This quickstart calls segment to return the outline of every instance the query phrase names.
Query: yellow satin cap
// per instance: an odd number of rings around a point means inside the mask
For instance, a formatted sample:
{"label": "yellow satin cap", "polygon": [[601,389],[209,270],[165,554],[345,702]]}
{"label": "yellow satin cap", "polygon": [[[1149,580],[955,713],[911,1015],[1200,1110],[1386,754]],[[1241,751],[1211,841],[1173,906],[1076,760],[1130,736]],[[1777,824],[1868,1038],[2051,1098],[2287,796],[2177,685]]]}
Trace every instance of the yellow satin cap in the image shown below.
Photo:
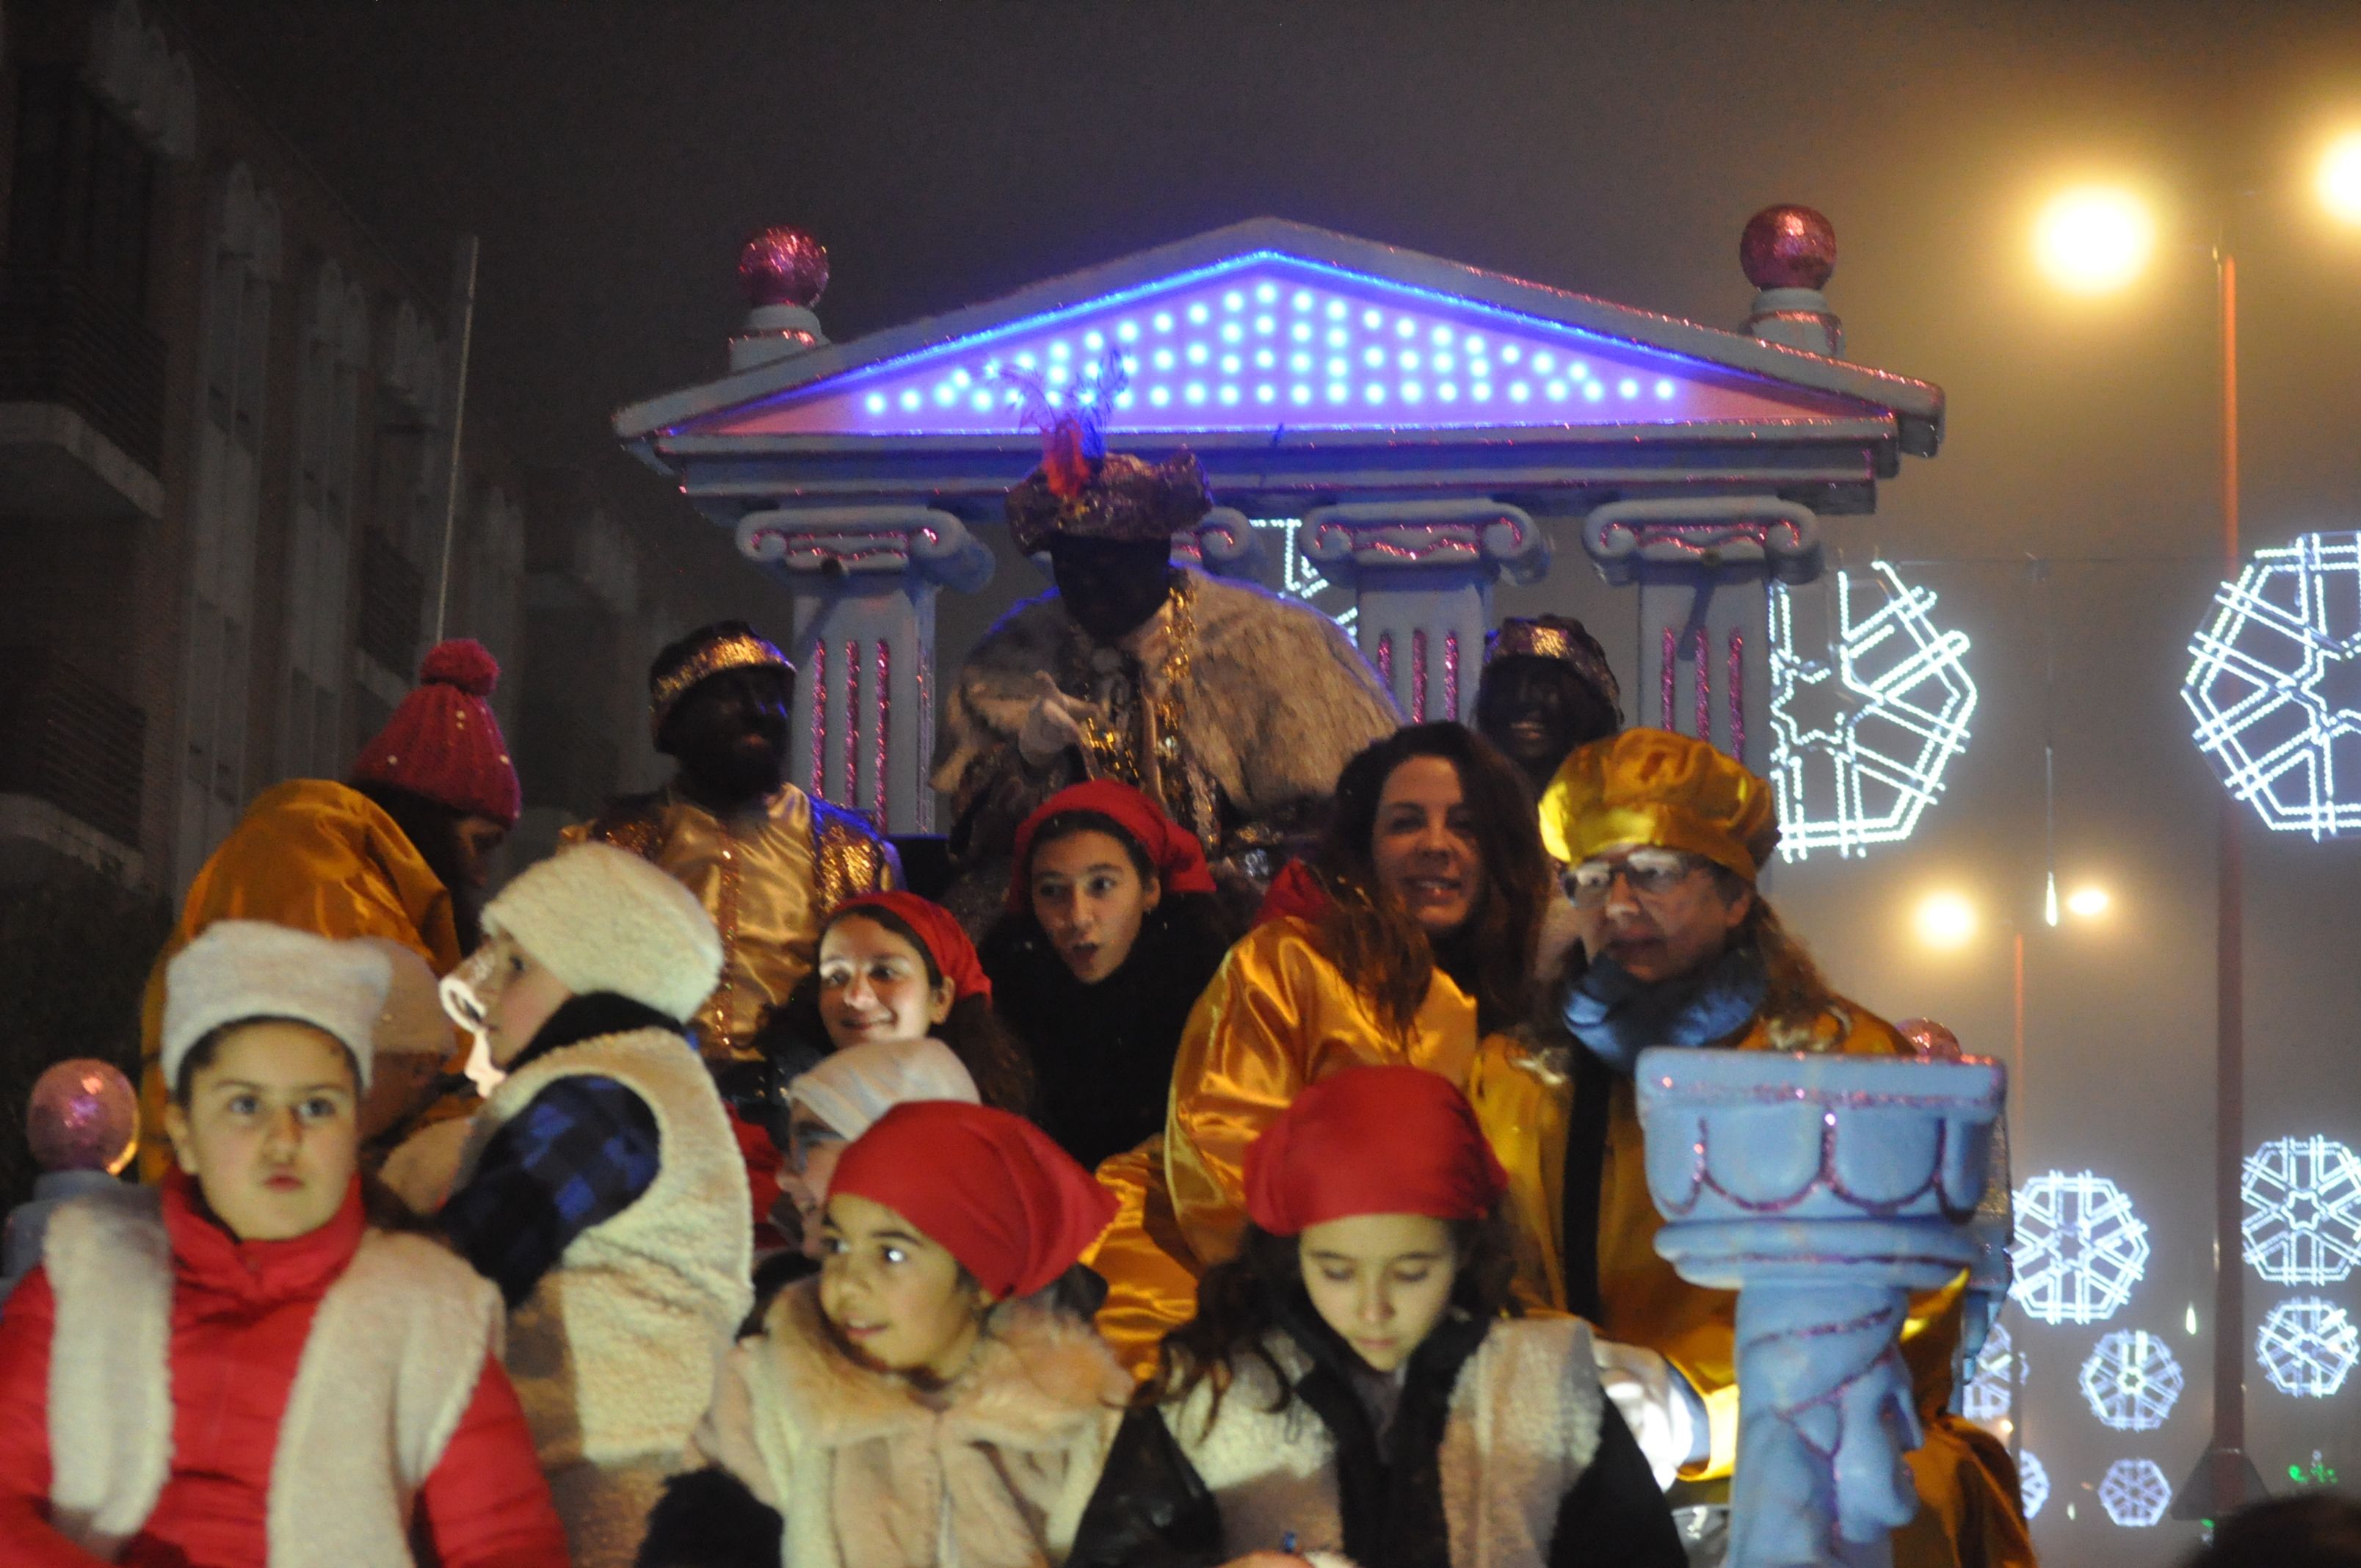
{"label": "yellow satin cap", "polygon": [[1577,749],[1569,755],[1541,799],[1542,839],[1550,853],[1567,864],[1578,864],[1609,849],[1634,845],[1667,848],[1698,855],[1752,883],[1778,839],[1771,784],[1706,741],[1660,729],[1632,729]]}

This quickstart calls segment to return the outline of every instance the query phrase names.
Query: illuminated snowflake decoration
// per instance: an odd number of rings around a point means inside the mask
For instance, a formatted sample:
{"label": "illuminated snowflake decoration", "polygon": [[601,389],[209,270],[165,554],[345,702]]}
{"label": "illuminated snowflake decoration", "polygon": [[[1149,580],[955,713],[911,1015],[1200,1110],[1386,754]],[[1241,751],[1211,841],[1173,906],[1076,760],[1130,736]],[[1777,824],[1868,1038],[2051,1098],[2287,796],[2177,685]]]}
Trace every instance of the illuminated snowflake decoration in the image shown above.
{"label": "illuminated snowflake decoration", "polygon": [[2266,1281],[2278,1284],[2318,1286],[2343,1282],[2361,1261],[2361,1160],[2346,1144],[2318,1135],[2304,1139],[2288,1138],[2268,1142],[2245,1160],[2240,1190],[2246,1212],[2242,1226],[2244,1257]]}
{"label": "illuminated snowflake decoration", "polygon": [[1281,576],[1279,590],[1285,596],[1301,601],[1332,619],[1349,634],[1355,630],[1358,607],[1353,592],[1328,580],[1317,571],[1299,546],[1301,519],[1254,519],[1251,526],[1269,535],[1276,535],[1280,543]]}
{"label": "illuminated snowflake decoration", "polygon": [[2025,1519],[2029,1521],[2037,1517],[2050,1496],[2051,1485],[2045,1465],[2031,1450],[2024,1450],[2019,1456],[2020,1488]]}
{"label": "illuminated snowflake decoration", "polygon": [[2315,1297],[2283,1301],[2267,1315],[2257,1335],[2257,1357],[2274,1387],[2297,1398],[2326,1398],[2339,1392],[2361,1354],[2361,1333],[2345,1309]]}
{"label": "illuminated snowflake decoration", "polygon": [[2111,1180],[2086,1171],[2071,1175],[2053,1170],[2030,1179],[2015,1194],[2015,1229],[2011,1253],[2015,1277],[2012,1296],[2030,1316],[2045,1324],[2085,1324],[2107,1321],[2128,1301],[2133,1286],[2141,1278],[2150,1251],[2147,1224],[2136,1216],[2127,1195]]}
{"label": "illuminated snowflake decoration", "polygon": [[2258,550],[2236,580],[2218,590],[2212,619],[2194,637],[2181,694],[2196,722],[2193,738],[2235,796],[2252,805],[2269,828],[2321,838],[2361,828],[2361,533],[2303,534],[2284,547]]}
{"label": "illuminated snowflake decoration", "polygon": [[2013,1341],[2005,1326],[1994,1322],[1978,1354],[1971,1376],[1961,1392],[1961,1412],[1970,1421],[1993,1422],[2007,1418],[2012,1408],[2015,1386],[2024,1378],[2024,1357],[2014,1351]]}
{"label": "illuminated snowflake decoration", "polygon": [[2170,1503],[2171,1488],[2161,1468],[2151,1459],[2119,1459],[2110,1465],[2097,1488],[2098,1499],[2113,1522],[2121,1527],[2151,1528],[2161,1521]]}
{"label": "illuminated snowflake decoration", "polygon": [[2163,1341],[2142,1331],[2115,1331],[2103,1335],[2080,1370],[2079,1386],[2094,1416],[2104,1425],[2115,1431],[2144,1431],[2158,1429],[2170,1415],[2184,1387],[2184,1372]]}
{"label": "illuminated snowflake decoration", "polygon": [[1890,566],[1877,562],[1869,574],[1834,573],[1832,626],[1816,645],[1796,635],[1795,595],[1774,582],[1769,603],[1772,751],[1770,769],[1781,830],[1779,853],[1791,861],[1828,850],[1848,858],[1907,838],[1941,788],[1945,768],[1965,747],[1978,693],[1961,661],[1970,644],[1964,633],[1939,630],[1929,618],[1937,597],[1924,588],[1905,587]]}

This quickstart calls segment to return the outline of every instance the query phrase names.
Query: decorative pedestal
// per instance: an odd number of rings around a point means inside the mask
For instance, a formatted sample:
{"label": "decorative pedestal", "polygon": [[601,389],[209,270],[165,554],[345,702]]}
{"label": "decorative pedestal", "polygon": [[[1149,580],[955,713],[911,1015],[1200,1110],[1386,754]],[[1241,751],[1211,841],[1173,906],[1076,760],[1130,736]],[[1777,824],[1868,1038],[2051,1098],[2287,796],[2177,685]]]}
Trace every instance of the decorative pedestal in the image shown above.
{"label": "decorative pedestal", "polygon": [[935,596],[943,586],[972,593],[985,586],[994,570],[991,551],[950,513],[920,507],[867,507],[763,511],[747,514],[737,526],[738,547],[752,559],[774,565],[786,576],[795,602],[793,655],[800,665],[795,696],[792,774],[798,785],[838,805],[863,811],[885,832],[931,831],[934,798],[926,780],[933,746]]}
{"label": "decorative pedestal", "polygon": [[1972,1261],[1977,1248],[1968,1225],[1984,1191],[1991,1127],[2002,1112],[2005,1071],[1995,1062],[1659,1048],[1642,1054],[1636,1079],[1651,1193],[1666,1221],[1656,1247],[1692,1283],[1740,1291],[1736,1330],[1741,1417],[1728,1568],[1886,1568],[1890,1531],[1914,1517],[1918,1502],[1901,1454],[1924,1440],[1913,1409],[1911,1377],[1897,1348],[1910,1293],[1944,1285]]}
{"label": "decorative pedestal", "polygon": [[1760,772],[1770,753],[1769,707],[1768,591],[1771,581],[1802,584],[1818,577],[1822,561],[1815,512],[1801,504],[1768,497],[1707,497],[1619,501],[1591,510],[1582,529],[1585,549],[1610,584],[1640,587],[1639,679],[1631,700],[1631,722],[1697,736]]}
{"label": "decorative pedestal", "polygon": [[1343,504],[1312,510],[1303,519],[1304,553],[1324,577],[1356,592],[1358,646],[1389,684],[1398,707],[1410,721],[1457,720],[1472,712],[1485,638],[1490,628],[1490,587],[1504,572],[1514,583],[1532,583],[1546,574],[1551,555],[1550,542],[1530,515],[1519,508],[1480,499]]}

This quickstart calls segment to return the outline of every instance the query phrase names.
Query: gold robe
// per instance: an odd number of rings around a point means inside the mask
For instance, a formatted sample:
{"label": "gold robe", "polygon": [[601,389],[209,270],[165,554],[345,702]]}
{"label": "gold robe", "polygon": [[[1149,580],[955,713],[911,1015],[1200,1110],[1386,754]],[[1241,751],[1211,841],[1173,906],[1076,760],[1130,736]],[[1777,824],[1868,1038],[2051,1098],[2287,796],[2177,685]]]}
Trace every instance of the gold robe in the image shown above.
{"label": "gold robe", "polygon": [[[335,938],[371,936],[389,938],[417,952],[437,976],[447,973],[460,959],[451,894],[389,815],[360,793],[331,780],[296,779],[275,786],[256,797],[236,827],[206,861],[189,889],[178,921],[154,966],[143,996],[140,1171],[145,1180],[159,1179],[171,1157],[162,1124],[168,1091],[159,1067],[166,967],[181,948],[214,921],[237,918],[269,921]],[[456,1042],[446,1070],[457,1072],[465,1058]],[[475,1102],[471,1093],[441,1110],[465,1111]]]}
{"label": "gold robe", "polygon": [[[1664,1223],[1646,1189],[1643,1141],[1631,1080],[1617,1077],[1612,1087],[1599,1200],[1598,1258],[1603,1337],[1655,1350],[1703,1396],[1708,1417],[1711,1450],[1705,1464],[1683,1472],[1685,1481],[1728,1477],[1737,1451],[1738,1396],[1733,1361],[1736,1294],[1689,1284],[1657,1253],[1653,1242]],[[1895,1568],[2029,1568],[2035,1561],[2009,1456],[1993,1436],[1947,1412],[1960,1334],[1964,1274],[1949,1286],[1915,1297],[1901,1341],[1927,1442],[1907,1458],[1923,1504],[1918,1519],[1894,1536]],[[1517,1245],[1517,1293],[1529,1311],[1565,1311],[1561,1252],[1565,1163],[1572,1095],[1569,1079],[1520,1046],[1489,1039],[1469,1079],[1469,1098],[1510,1180],[1506,1204]],[[1736,1043],[1737,1048],[1900,1054],[1908,1048],[1885,1021],[1841,1001],[1817,1018],[1808,1035],[1773,1031],[1759,1018]]]}
{"label": "gold robe", "polygon": [[1164,1135],[1101,1165],[1097,1175],[1119,1199],[1117,1216],[1089,1259],[1111,1288],[1098,1324],[1121,1358],[1138,1374],[1152,1368],[1161,1336],[1194,1314],[1195,1278],[1204,1266],[1233,1255],[1245,1225],[1242,1167],[1245,1149],[1303,1088],[1347,1067],[1389,1064],[1419,1066],[1464,1085],[1478,1048],[1476,1001],[1438,969],[1407,1038],[1390,1031],[1318,947],[1307,923],[1284,917],[1259,925],[1233,948],[1189,1016],[1180,1042]]}
{"label": "gold robe", "polygon": [[686,886],[711,916],[721,938],[724,957],[720,980],[694,1019],[703,1053],[710,1063],[749,1059],[754,1055],[752,1040],[768,1010],[781,1003],[815,965],[820,925],[836,904],[859,894],[893,889],[900,883],[899,859],[865,822],[789,784],[752,808],[725,819],[668,790],[616,803],[596,819],[564,829],[564,842],[606,841],[647,859]]}

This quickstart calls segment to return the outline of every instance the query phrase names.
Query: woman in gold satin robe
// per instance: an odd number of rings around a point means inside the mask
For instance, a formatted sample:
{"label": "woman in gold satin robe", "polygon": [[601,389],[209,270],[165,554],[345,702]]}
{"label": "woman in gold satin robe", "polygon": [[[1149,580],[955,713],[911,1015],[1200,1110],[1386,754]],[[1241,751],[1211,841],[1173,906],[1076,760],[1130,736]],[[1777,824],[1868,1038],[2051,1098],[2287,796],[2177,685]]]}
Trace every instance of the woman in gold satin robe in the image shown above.
{"label": "woman in gold satin robe", "polygon": [[[1861,1054],[1905,1054],[1910,1047],[1885,1021],[1835,992],[1754,885],[1777,838],[1769,784],[1705,742],[1664,731],[1634,729],[1574,751],[1542,801],[1541,827],[1551,853],[1565,863],[1594,959],[1576,958],[1559,1003],[1574,1043],[1566,1061],[1488,1041],[1469,1082],[1468,1097],[1510,1180],[1506,1207],[1518,1232],[1518,1293],[1529,1309],[1586,1316],[1607,1339],[1664,1364],[1695,1393],[1704,1419],[1674,1504],[1719,1502],[1735,1458],[1739,1396],[1734,1364],[1735,1293],[1688,1284],[1653,1247],[1663,1223],[1649,1195],[1632,1071],[1638,1050],[1653,1045]],[[2030,1568],[2035,1560],[2006,1451],[1986,1432],[1948,1413],[1965,1277],[1914,1298],[1900,1342],[1927,1440],[1908,1459],[1923,1508],[1894,1539],[1895,1568]]]}
{"label": "woman in gold satin robe", "polygon": [[1122,1206],[1091,1261],[1111,1286],[1099,1327],[1136,1372],[1151,1368],[1159,1337],[1192,1314],[1197,1274],[1233,1254],[1244,1223],[1241,1168],[1245,1149],[1302,1088],[1348,1066],[1416,1065],[1464,1085],[1484,1036],[1521,1024],[1528,1007],[1530,968],[1550,878],[1526,784],[1492,745],[1455,723],[1410,726],[1358,752],[1339,776],[1329,828],[1310,862],[1290,865],[1274,884],[1253,929],[1233,948],[1191,1013],[1181,1037],[1162,1136],[1104,1163],[1099,1172]]}

